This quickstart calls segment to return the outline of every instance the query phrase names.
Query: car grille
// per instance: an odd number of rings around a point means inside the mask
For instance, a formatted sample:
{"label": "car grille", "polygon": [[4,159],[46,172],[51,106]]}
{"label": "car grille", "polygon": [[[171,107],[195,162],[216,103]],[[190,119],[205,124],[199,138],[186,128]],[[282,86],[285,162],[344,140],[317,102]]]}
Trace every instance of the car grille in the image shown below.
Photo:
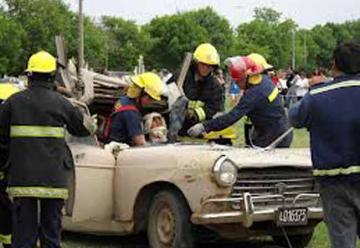
{"label": "car grille", "polygon": [[[298,194],[307,193],[316,193],[318,192],[312,173],[311,169],[307,168],[305,169],[290,167],[275,167],[271,168],[263,168],[239,169],[237,181],[233,187],[232,197],[240,197],[247,192],[251,194],[251,196],[260,196],[280,194],[282,185],[283,191],[283,195],[285,198],[285,202],[282,198],[260,199],[254,199],[254,206],[256,210],[281,207],[285,203],[287,207],[291,206],[294,199]],[[319,203],[317,199],[302,198],[297,201],[296,206],[299,207],[304,207],[315,206]],[[233,209],[240,209],[239,204],[233,204]]]}

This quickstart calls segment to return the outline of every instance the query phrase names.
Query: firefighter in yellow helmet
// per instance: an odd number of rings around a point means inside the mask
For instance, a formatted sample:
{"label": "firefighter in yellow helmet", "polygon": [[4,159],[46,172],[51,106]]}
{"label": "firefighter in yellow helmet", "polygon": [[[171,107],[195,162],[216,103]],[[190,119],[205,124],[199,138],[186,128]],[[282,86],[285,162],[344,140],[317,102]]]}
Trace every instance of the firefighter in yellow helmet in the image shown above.
{"label": "firefighter in yellow helmet", "polygon": [[66,99],[55,91],[54,77],[57,67],[55,58],[43,50],[31,56],[28,62],[27,73],[29,84],[29,88],[13,95],[2,104],[2,110],[0,116],[0,138],[2,145],[8,146],[8,161],[0,164],[9,172],[7,192],[13,198],[12,247],[16,248],[25,247],[35,247],[39,237],[41,247],[60,247],[61,237],[62,209],[64,205],[64,200],[68,197],[67,180],[71,166],[68,162],[68,151],[65,145],[65,129],[74,136],[86,136],[90,134],[89,130],[84,126],[84,118],[81,112],[77,109]]}
{"label": "firefighter in yellow helmet", "polygon": [[[216,113],[224,110],[224,102],[225,98],[224,89],[224,83],[222,78],[222,74],[219,73],[220,57],[215,47],[208,43],[203,43],[196,48],[193,54],[193,61],[185,78],[183,88],[185,95],[189,100],[185,117],[182,128],[178,134],[182,136],[187,135],[186,131],[193,125],[200,122],[211,119]],[[176,81],[179,75],[177,73],[167,81],[169,83]]]}
{"label": "firefighter in yellow helmet", "polygon": [[[10,198],[6,192],[7,182],[6,174],[6,170],[1,168],[6,164],[8,152],[6,144],[6,140],[3,140],[0,136],[0,244],[2,244],[4,248],[11,248],[11,235],[12,223],[11,225],[12,220],[11,215],[12,217],[12,206]],[[14,84],[8,83],[0,83],[0,117],[3,105],[1,103],[3,102],[12,95],[18,92],[19,90]]]}
{"label": "firefighter in yellow helmet", "polygon": [[147,113],[158,110],[156,109],[161,105],[156,105],[162,101],[162,96],[165,90],[165,85],[162,81],[159,76],[154,73],[146,72],[145,73],[131,77],[131,83],[128,88],[126,96],[123,96],[115,103],[113,111],[110,117],[110,121],[108,122],[105,136],[107,137],[108,142],[114,141],[127,144],[133,146],[140,146],[146,144],[142,122],[142,116]]}
{"label": "firefighter in yellow helmet", "polygon": [[[214,131],[221,130],[233,124],[239,120],[244,116],[247,115],[255,127],[252,133],[252,146],[265,147],[269,145],[274,141],[289,128],[288,122],[280,97],[279,99],[278,91],[268,76],[262,74],[265,68],[267,63],[258,60],[252,56],[238,56],[230,58],[226,61],[231,78],[236,81],[244,93],[239,102],[230,112],[217,118],[200,123],[190,128],[188,132],[190,136],[194,137]],[[290,134],[280,142],[276,147],[289,147],[292,140],[292,134]]]}

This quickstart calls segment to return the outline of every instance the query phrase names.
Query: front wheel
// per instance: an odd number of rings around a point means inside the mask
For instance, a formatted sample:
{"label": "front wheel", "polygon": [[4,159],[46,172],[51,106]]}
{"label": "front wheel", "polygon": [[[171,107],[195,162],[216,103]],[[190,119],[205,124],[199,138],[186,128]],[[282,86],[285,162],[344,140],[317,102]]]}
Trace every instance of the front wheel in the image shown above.
{"label": "front wheel", "polygon": [[151,248],[192,248],[194,245],[194,241],[192,231],[192,226],[190,222],[190,212],[184,198],[180,194],[175,191],[161,191],[155,195],[151,203],[148,215],[147,233],[149,242]]}
{"label": "front wheel", "polygon": [[[308,245],[311,240],[313,234],[313,230],[312,232],[306,234],[292,235],[288,235],[289,240],[293,248],[304,248]],[[273,236],[273,239],[276,244],[285,247],[289,247],[286,238],[283,236]]]}

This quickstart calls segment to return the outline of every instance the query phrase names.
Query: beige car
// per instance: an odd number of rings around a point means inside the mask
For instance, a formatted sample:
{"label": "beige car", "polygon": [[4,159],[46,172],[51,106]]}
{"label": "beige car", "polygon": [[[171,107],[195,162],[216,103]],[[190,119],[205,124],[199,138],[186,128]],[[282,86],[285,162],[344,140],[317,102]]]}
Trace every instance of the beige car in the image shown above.
{"label": "beige car", "polygon": [[75,176],[71,183],[71,196],[67,203],[66,214],[64,218],[64,229],[69,230],[100,235],[104,234],[125,235],[146,231],[151,248],[192,248],[195,241],[203,239],[210,240],[218,238],[245,240],[250,238],[271,235],[277,244],[288,246],[284,231],[293,247],[305,247],[310,240],[315,226],[321,221],[323,216],[318,194],[311,171],[310,153],[308,149],[280,149],[272,151],[266,151],[206,144],[182,144],[164,145],[109,151],[103,149],[89,139],[79,139],[75,142],[69,143],[75,161]]}

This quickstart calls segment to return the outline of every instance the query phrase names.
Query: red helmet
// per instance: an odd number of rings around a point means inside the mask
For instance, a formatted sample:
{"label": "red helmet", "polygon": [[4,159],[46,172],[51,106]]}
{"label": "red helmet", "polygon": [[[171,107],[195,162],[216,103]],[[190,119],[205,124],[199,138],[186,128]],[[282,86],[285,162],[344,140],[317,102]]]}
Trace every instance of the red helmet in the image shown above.
{"label": "red helmet", "polygon": [[252,75],[259,74],[263,71],[263,68],[259,65],[257,65],[254,61],[249,58],[245,56],[235,56],[237,57],[232,57],[228,58],[225,62],[228,66],[231,78],[237,81],[241,81]]}

